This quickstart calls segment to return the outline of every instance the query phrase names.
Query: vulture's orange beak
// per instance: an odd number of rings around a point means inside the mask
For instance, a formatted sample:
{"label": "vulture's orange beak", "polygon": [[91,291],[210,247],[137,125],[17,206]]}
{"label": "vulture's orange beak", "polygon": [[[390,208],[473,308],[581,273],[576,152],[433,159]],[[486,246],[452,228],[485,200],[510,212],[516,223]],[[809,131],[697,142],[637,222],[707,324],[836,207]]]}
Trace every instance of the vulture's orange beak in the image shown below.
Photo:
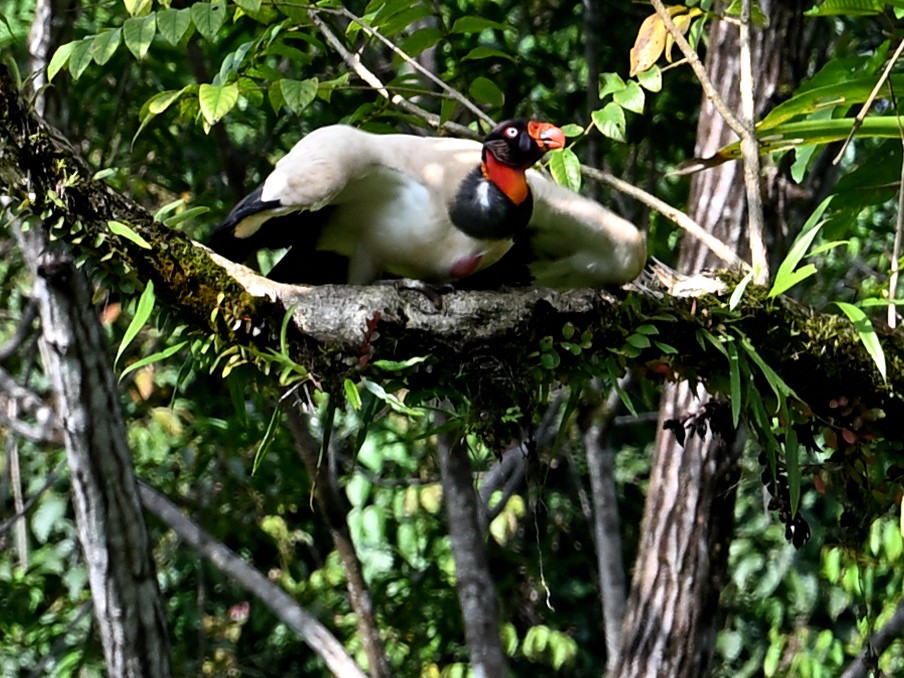
{"label": "vulture's orange beak", "polygon": [[528,121],[528,134],[545,152],[551,150],[563,148],[566,142],[565,136],[561,129],[550,123],[534,121]]}

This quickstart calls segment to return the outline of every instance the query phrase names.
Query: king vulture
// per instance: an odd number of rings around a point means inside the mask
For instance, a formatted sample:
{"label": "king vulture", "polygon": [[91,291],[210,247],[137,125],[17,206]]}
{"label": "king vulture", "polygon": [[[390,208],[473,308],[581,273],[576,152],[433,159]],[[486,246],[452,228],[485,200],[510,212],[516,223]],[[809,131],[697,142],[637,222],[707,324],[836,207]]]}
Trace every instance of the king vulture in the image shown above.
{"label": "king vulture", "polygon": [[[304,137],[282,158],[260,187],[240,201],[213,235],[211,248],[232,260],[243,261],[259,249],[291,248],[269,275],[280,282],[367,284],[387,275],[438,283],[490,279],[493,284],[523,282],[555,287],[600,286],[628,282],[640,272],[646,257],[645,237],[634,225],[594,202],[556,184],[531,168],[547,151],[565,146],[563,131],[548,123],[512,119],[496,127],[479,143],[463,139],[371,134],[345,125],[323,126]],[[529,279],[515,280],[515,270],[524,271],[529,270]],[[496,269],[485,271],[511,251]],[[501,275],[486,277],[497,269]]]}

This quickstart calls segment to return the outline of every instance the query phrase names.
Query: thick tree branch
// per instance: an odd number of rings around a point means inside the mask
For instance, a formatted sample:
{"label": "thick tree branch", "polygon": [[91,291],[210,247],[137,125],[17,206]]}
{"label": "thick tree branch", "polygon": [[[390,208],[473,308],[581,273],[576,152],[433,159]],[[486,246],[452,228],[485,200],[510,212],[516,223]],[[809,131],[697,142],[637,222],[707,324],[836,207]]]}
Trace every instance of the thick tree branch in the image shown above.
{"label": "thick tree branch", "polygon": [[891,644],[900,639],[904,629],[904,599],[897,606],[894,612],[884,625],[869,638],[866,645],[846,669],[840,678],[864,678],[871,674],[870,669]]}

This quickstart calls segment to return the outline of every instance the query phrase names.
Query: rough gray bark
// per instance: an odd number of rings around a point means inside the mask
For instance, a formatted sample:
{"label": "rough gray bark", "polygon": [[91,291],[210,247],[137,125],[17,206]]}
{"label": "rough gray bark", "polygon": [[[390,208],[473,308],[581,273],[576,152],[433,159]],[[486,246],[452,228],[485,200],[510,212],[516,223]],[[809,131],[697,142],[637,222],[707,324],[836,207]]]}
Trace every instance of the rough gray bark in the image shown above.
{"label": "rough gray bark", "polygon": [[38,226],[16,236],[35,279],[32,295],[38,300],[43,334],[42,352],[46,373],[51,382],[63,427],[78,533],[87,568],[97,624],[109,675],[125,678],[170,676],[169,647],[154,565],[143,518],[114,377],[109,366],[102,329],[92,308],[90,287],[83,273],[75,269],[67,258],[46,252],[47,242]]}
{"label": "rough gray bark", "polygon": [[[691,434],[683,447],[662,424],[694,411],[709,394],[695,392],[686,383],[664,388],[660,412],[659,429],[642,526],[641,542],[633,577],[623,633],[623,648],[613,675],[689,677],[707,674],[721,621],[717,613],[721,583],[726,571],[735,499],[737,470],[732,435],[720,439],[709,434],[703,439]],[[770,28],[753,30],[752,51],[757,67],[755,96],[759,116],[770,106],[795,75],[803,7],[801,1],[785,2],[770,0],[759,4],[770,19]],[[690,192],[691,217],[742,254],[746,248],[743,167],[735,162],[696,175]],[[715,21],[711,26],[707,57],[707,71],[731,110],[739,109],[737,28],[724,21]],[[710,101],[704,100],[698,123],[696,157],[706,157],[734,138]],[[687,238],[682,245],[679,270],[690,274],[717,264],[709,251]],[[766,197],[775,212],[779,197],[774,191]]]}
{"label": "rough gray bark", "polygon": [[501,640],[495,586],[490,573],[478,508],[480,501],[474,488],[473,477],[467,445],[453,433],[438,436],[437,454],[448,526],[456,569],[456,586],[464,623],[466,641],[469,651],[472,672],[475,678],[494,678],[508,675],[507,661]]}
{"label": "rough gray bark", "polygon": [[600,584],[600,598],[607,652],[607,668],[611,671],[617,661],[622,640],[621,628],[624,621],[626,605],[626,586],[617,492],[615,478],[615,452],[605,439],[604,423],[611,423],[620,400],[614,388],[583,434],[585,451],[590,480],[593,511],[593,530]]}

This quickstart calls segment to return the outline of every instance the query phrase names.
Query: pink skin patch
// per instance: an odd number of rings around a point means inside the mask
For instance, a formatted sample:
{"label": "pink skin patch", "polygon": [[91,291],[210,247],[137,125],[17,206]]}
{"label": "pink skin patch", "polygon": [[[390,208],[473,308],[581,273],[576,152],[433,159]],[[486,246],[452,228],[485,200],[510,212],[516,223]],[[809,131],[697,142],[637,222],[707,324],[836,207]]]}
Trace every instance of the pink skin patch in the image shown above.
{"label": "pink skin patch", "polygon": [[464,278],[474,273],[478,268],[483,256],[478,254],[463,258],[455,262],[450,271],[451,278],[459,279]]}

